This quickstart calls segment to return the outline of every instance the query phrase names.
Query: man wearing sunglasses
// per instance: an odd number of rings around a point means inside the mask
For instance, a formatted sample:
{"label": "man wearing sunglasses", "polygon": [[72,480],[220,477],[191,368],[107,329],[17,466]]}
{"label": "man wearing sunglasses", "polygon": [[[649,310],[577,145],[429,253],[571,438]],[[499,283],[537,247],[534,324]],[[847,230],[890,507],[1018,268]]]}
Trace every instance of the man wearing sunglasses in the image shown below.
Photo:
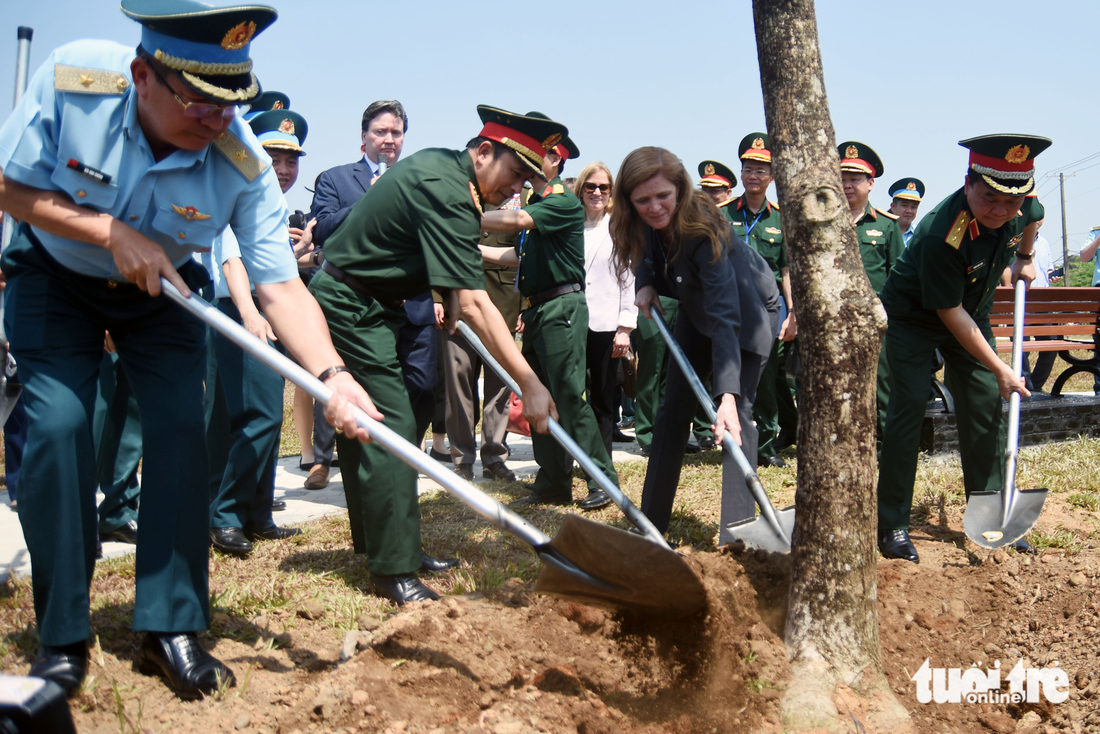
{"label": "man wearing sunglasses", "polygon": [[249,56],[250,40],[277,19],[275,11],[263,5],[222,9],[189,0],[122,0],[122,12],[144,25],[139,50],[104,41],[79,41],[56,49],[35,75],[19,105],[0,130],[0,207],[21,221],[0,263],[7,278],[5,325],[19,364],[30,425],[20,480],[20,519],[32,560],[35,609],[41,648],[30,672],[76,694],[86,672],[91,629],[88,608],[96,545],[92,408],[105,330],[109,330],[143,415],[144,458],[137,545],[133,630],[143,632],[134,661],[141,672],[161,676],[181,698],[198,698],[233,680],[232,671],[202,648],[195,632],[209,627],[207,470],[202,403],[206,358],[204,325],[160,295],[163,276],[186,296],[209,280],[192,255],[210,248],[216,234],[231,224],[261,304],[280,339],[310,373],[320,374],[338,396],[328,417],[358,437],[347,398],[380,418],[364,391],[345,373],[318,308],[301,283],[288,242],[285,205],[271,162],[235,110],[261,93]]}

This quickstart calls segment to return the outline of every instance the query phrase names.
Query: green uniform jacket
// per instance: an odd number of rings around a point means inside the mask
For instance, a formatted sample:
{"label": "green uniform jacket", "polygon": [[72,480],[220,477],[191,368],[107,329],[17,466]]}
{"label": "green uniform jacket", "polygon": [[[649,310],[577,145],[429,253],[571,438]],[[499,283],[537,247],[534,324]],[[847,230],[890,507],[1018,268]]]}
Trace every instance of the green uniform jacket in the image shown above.
{"label": "green uniform jacket", "polygon": [[939,204],[921,220],[910,242],[889,277],[881,297],[891,319],[912,320],[948,332],[936,311],[961,305],[977,322],[987,321],[996,288],[1006,267],[1011,264],[1026,225],[1043,217],[1043,207],[1034,197],[1025,202],[1023,208],[1027,211],[996,230],[987,229],[972,218],[963,188],[958,190]]}
{"label": "green uniform jacket", "polygon": [[584,261],[584,227],[585,213],[583,204],[556,176],[539,195],[534,195],[523,209],[534,220],[536,229],[527,231],[515,248],[519,259],[520,293],[526,298],[559,286],[577,283],[583,287],[585,282]]}
{"label": "green uniform jacket", "polygon": [[431,287],[446,288],[485,289],[485,273],[479,248],[482,209],[474,169],[467,150],[425,149],[399,161],[374,183],[354,206],[343,223],[325,243],[325,258],[344,271],[361,279],[383,296],[405,299],[424,293]]}
{"label": "green uniform jacket", "polygon": [[778,286],[782,284],[782,270],[788,266],[788,262],[778,204],[766,201],[762,212],[753,215],[748,209],[743,196],[728,201],[720,206],[727,219],[731,222],[737,235],[754,249],[765,259],[775,276]]}
{"label": "green uniform jacket", "polygon": [[874,208],[868,204],[865,212],[856,224],[857,238],[865,271],[876,295],[880,295],[890,272],[905,249],[905,242],[897,222],[896,216]]}

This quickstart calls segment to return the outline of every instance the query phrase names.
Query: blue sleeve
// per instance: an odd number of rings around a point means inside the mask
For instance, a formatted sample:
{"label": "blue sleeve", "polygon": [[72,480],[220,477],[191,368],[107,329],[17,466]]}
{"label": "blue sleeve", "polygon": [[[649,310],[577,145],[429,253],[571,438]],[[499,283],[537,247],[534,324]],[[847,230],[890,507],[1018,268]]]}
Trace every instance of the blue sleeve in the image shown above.
{"label": "blue sleeve", "polygon": [[58,188],[50,181],[57,164],[57,151],[58,110],[54,84],[55,53],[50,54],[46,61],[34,74],[19,104],[0,130],[0,166],[4,176],[25,185],[44,190],[54,190]]}
{"label": "blue sleeve", "polygon": [[[298,278],[298,268],[289,244],[289,233],[287,225],[288,209],[273,168],[269,166],[252,184],[239,195],[229,224],[239,243],[240,256],[252,281],[259,285],[285,282]],[[217,264],[225,262],[223,256]]]}

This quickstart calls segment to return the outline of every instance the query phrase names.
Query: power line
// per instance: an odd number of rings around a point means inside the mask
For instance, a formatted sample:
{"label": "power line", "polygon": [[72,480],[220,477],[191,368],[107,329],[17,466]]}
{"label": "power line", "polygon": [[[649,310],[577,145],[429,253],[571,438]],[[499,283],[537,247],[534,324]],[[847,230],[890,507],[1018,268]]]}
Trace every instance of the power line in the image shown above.
{"label": "power line", "polygon": [[1072,167],[1089,161],[1097,157],[1100,157],[1100,151],[1097,152],[1085,157],[1050,171],[1050,173],[1056,173],[1064,171]]}

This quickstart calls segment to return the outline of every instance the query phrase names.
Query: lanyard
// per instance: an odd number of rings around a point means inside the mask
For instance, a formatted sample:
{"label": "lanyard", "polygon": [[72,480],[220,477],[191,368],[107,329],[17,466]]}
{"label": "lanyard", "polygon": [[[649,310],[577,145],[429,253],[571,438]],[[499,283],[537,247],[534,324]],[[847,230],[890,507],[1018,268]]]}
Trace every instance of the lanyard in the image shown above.
{"label": "lanyard", "polygon": [[[764,213],[767,207],[766,201],[765,204],[757,214],[754,220],[751,225],[746,225],[746,240],[751,233],[753,229],[760,220]],[[747,223],[747,216],[746,221]],[[747,214],[747,208],[746,211]]]}
{"label": "lanyard", "polygon": [[522,269],[524,245],[528,230],[521,230],[519,238],[519,254],[516,275],[514,283],[513,292],[519,292],[520,277],[519,276],[520,270]]}

